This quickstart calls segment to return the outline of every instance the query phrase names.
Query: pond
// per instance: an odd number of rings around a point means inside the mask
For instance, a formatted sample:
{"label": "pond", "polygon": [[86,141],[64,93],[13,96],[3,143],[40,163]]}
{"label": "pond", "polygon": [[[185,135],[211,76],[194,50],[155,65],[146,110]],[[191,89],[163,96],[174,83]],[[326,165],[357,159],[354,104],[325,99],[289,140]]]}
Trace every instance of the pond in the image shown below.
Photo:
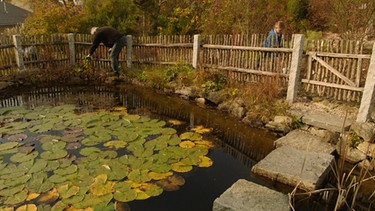
{"label": "pond", "polygon": [[[132,211],[143,210],[212,210],[213,201],[240,178],[255,182],[262,185],[269,186],[267,182],[253,177],[250,172],[251,166],[267,155],[273,148],[273,142],[277,137],[266,130],[251,128],[224,113],[208,107],[203,107],[175,96],[167,96],[141,87],[125,84],[118,84],[112,87],[100,86],[79,86],[39,88],[30,87],[4,91],[0,100],[0,109],[2,116],[0,129],[9,128],[13,131],[16,127],[27,128],[25,133],[4,134],[0,141],[0,148],[7,148],[8,153],[1,152],[2,161],[0,171],[4,171],[6,164],[16,169],[20,166],[25,166],[31,160],[35,160],[29,168],[36,169],[36,163],[50,163],[59,159],[60,167],[49,169],[46,174],[35,171],[26,175],[24,181],[39,180],[48,181],[52,176],[55,180],[52,184],[36,183],[46,187],[44,192],[31,199],[22,200],[23,195],[15,190],[11,193],[18,196],[20,201],[0,196],[1,207],[17,207],[27,204],[33,204],[46,209],[51,206],[59,207],[61,201],[69,202],[85,186],[81,183],[87,183],[85,192],[90,194],[91,199],[102,198],[98,210],[106,208],[110,210],[115,206],[113,201],[125,201],[117,205]],[[173,153],[174,164],[165,171],[156,168],[155,157],[163,153]],[[111,128],[112,133],[109,139],[96,127],[98,118],[115,119],[116,122],[101,122],[99,126],[104,129]],[[87,179],[80,178],[81,186],[66,182],[68,177],[73,177],[77,172],[86,172]],[[26,126],[8,126],[10,119],[14,120],[17,112],[22,113],[22,124],[31,123]],[[48,128],[46,123],[48,114],[54,116],[47,122],[54,122],[54,127],[57,125],[55,119],[64,119],[65,126]],[[68,134],[74,134],[74,141],[65,141],[59,148],[61,141],[56,136]],[[16,150],[4,145],[11,136],[16,139]],[[125,132],[125,128],[129,122],[136,124],[139,129]],[[150,150],[144,146],[154,142],[160,142],[167,140],[164,146],[154,144]],[[148,163],[152,156],[153,162],[147,168],[141,168],[139,162]],[[131,187],[134,189],[131,196],[119,193]],[[121,173],[111,174],[105,172],[120,168]],[[91,205],[83,202],[77,202],[79,207],[84,208]],[[196,157],[176,157],[187,152]],[[2,176],[0,182],[9,183],[10,179]],[[78,120],[86,120],[85,124],[72,124]],[[150,180],[150,171],[157,172]],[[24,196],[31,197],[29,193],[39,191],[28,191]],[[117,163],[127,166],[127,168],[117,167]],[[137,164],[131,163],[132,158],[136,158]],[[114,189],[106,194],[102,194],[107,189]],[[5,193],[4,188],[0,188],[0,193]],[[124,178],[132,178],[131,185],[129,181]],[[51,192],[52,187],[58,194]],[[205,150],[199,147],[205,144]],[[101,139],[108,139],[104,144]],[[100,139],[87,138],[91,136]],[[93,177],[89,172],[95,172]],[[116,197],[113,192],[119,192]],[[168,184],[163,183],[169,179]],[[116,128],[117,123],[121,126]]]}

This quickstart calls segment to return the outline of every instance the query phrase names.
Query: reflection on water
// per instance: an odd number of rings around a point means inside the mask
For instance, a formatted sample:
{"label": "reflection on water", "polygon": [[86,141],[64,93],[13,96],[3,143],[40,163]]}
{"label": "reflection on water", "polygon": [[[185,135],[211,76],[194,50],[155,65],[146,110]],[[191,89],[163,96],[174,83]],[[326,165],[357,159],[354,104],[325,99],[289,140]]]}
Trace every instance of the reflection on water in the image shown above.
{"label": "reflection on water", "polygon": [[206,169],[197,169],[183,175],[186,179],[186,183],[179,191],[171,192],[165,192],[160,196],[143,201],[136,201],[129,204],[132,210],[211,210],[213,201],[236,181],[241,178],[267,185],[251,176],[250,169],[255,163],[266,156],[273,148],[273,141],[277,138],[265,130],[251,128],[221,112],[213,109],[200,107],[192,103],[174,96],[160,95],[151,90],[129,85],[122,85],[114,87],[95,87],[91,86],[69,87],[56,87],[35,89],[31,88],[19,90],[7,90],[1,94],[0,107],[19,106],[25,106],[31,108],[46,105],[52,106],[64,104],[74,104],[78,106],[78,112],[86,112],[101,108],[106,109],[121,105],[127,107],[129,113],[135,113],[165,120],[172,118],[187,122],[180,127],[192,127],[198,125],[214,128],[214,132],[209,138],[217,140],[219,146],[210,152],[208,156],[214,161],[214,165]]}

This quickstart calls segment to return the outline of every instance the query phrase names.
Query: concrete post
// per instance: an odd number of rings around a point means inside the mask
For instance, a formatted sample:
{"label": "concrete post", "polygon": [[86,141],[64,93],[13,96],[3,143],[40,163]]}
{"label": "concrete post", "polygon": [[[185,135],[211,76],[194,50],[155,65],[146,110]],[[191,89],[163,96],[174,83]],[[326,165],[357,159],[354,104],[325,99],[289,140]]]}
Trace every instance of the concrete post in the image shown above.
{"label": "concrete post", "polygon": [[360,106],[356,121],[359,122],[365,122],[371,119],[372,110],[373,110],[375,102],[375,42],[373,45],[371,58],[369,67],[367,75],[366,82],[364,88],[364,92],[363,92]]}
{"label": "concrete post", "polygon": [[15,48],[15,52],[16,62],[19,70],[23,70],[25,69],[23,57],[23,52],[21,39],[20,35],[13,35],[13,41]]}
{"label": "concrete post", "polygon": [[292,54],[291,67],[289,75],[288,87],[286,101],[290,102],[290,103],[294,102],[297,96],[297,94],[300,82],[300,77],[299,79],[300,73],[301,65],[303,49],[304,40],[305,36],[302,34],[295,34],[294,36],[293,49]]}
{"label": "concrete post", "polygon": [[132,67],[132,35],[127,35],[126,38],[126,64],[128,69],[131,69]]}
{"label": "concrete post", "polygon": [[70,58],[70,62],[72,66],[74,66],[76,62],[75,49],[75,40],[74,35],[73,33],[69,33],[68,36],[69,48]]}
{"label": "concrete post", "polygon": [[193,68],[197,68],[198,66],[199,61],[200,47],[200,43],[201,43],[200,39],[200,35],[198,34],[196,35],[194,35],[193,52],[192,64]]}

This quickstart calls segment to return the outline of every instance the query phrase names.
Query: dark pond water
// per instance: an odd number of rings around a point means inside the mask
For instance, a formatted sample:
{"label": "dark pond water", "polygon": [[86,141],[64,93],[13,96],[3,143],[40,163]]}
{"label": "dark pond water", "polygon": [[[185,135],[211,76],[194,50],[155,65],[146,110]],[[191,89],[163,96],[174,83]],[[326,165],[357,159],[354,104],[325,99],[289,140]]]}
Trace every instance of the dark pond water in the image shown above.
{"label": "dark pond water", "polygon": [[177,130],[186,130],[197,125],[214,128],[208,139],[215,141],[216,147],[210,151],[208,155],[213,161],[213,165],[208,168],[194,168],[191,172],[181,174],[185,179],[185,184],[178,191],[164,192],[159,196],[139,201],[133,201],[128,204],[132,211],[155,210],[167,211],[171,210],[212,210],[213,201],[235,182],[239,179],[244,179],[268,186],[269,184],[252,176],[250,172],[251,167],[259,160],[266,156],[273,149],[273,142],[277,137],[265,130],[251,128],[221,112],[208,107],[204,108],[198,106],[193,103],[174,96],[167,96],[157,93],[152,90],[130,85],[119,85],[111,87],[101,87],[87,86],[65,87],[35,88],[31,87],[9,90],[1,92],[0,107],[25,106],[32,108],[45,105],[52,106],[67,104],[76,104],[81,112],[91,111],[95,109],[103,108],[107,109],[117,106],[126,106],[129,112],[163,120],[176,119],[187,122],[179,126],[175,126]]}

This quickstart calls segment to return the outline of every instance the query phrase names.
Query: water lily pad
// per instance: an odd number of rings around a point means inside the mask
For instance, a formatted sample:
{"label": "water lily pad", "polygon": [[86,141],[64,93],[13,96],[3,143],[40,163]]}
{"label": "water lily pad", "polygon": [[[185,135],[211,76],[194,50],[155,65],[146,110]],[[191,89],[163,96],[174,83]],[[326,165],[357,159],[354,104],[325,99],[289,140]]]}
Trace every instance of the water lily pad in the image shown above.
{"label": "water lily pad", "polygon": [[80,188],[78,186],[66,184],[64,185],[62,185],[57,188],[57,190],[59,194],[59,196],[63,199],[69,198],[76,195],[79,191]]}
{"label": "water lily pad", "polygon": [[186,124],[186,122],[179,120],[175,119],[171,119],[167,121],[173,125],[179,125]]}
{"label": "water lily pad", "polygon": [[8,142],[0,144],[0,151],[3,151],[15,148],[19,143],[17,142],[12,141]]}
{"label": "water lily pad", "polygon": [[40,188],[45,180],[47,179],[47,174],[44,172],[37,172],[39,173],[34,173],[30,179],[26,184],[26,186],[31,192],[40,193],[41,193]]}
{"label": "water lily pad", "polygon": [[160,186],[165,191],[174,191],[179,190],[180,186],[184,185],[185,181],[184,178],[178,175],[173,175],[165,179],[160,180],[156,182],[156,185]]}
{"label": "water lily pad", "polygon": [[202,135],[198,133],[194,132],[184,132],[186,133],[182,133],[180,136],[180,137],[182,140],[186,140],[186,139],[194,141],[197,140],[202,140]]}
{"label": "water lily pad", "polygon": [[17,148],[18,152],[22,153],[27,154],[31,153],[34,149],[35,151],[35,145],[33,144],[25,144],[27,145],[23,145]]}
{"label": "water lily pad", "polygon": [[[55,203],[52,207],[52,208],[49,209],[52,211],[63,211],[67,209],[68,207],[69,206],[62,201],[59,201]],[[46,210],[48,210],[47,208]]]}
{"label": "water lily pad", "polygon": [[26,134],[22,133],[23,134],[18,134],[12,135],[8,137],[8,141],[14,141],[19,142],[25,140],[28,136]]}
{"label": "water lily pad", "polygon": [[188,172],[192,170],[192,166],[191,165],[187,165],[181,162],[176,162],[178,163],[173,163],[171,166],[172,170],[178,172],[185,173],[183,172]]}
{"label": "water lily pad", "polygon": [[98,204],[103,202],[107,202],[108,204],[112,199],[114,194],[110,193],[104,195],[98,196],[91,193],[88,193],[84,198],[83,200],[77,203],[72,204],[74,208],[83,209],[90,207],[94,207]]}
{"label": "water lily pad", "polygon": [[179,146],[183,148],[193,148],[195,145],[195,143],[191,141],[184,141],[180,142]]}
{"label": "water lily pad", "polygon": [[40,196],[40,193],[30,193],[29,191],[27,199],[26,200],[26,201],[30,201]]}
{"label": "water lily pad", "polygon": [[68,152],[65,150],[59,149],[57,149],[53,151],[46,151],[41,153],[40,156],[42,159],[49,160],[54,160],[58,159],[63,158],[68,155]]}
{"label": "water lily pad", "polygon": [[9,197],[8,196],[4,203],[7,204],[11,205],[15,205],[23,202],[26,200],[28,191],[26,190],[20,190],[22,191],[18,192],[13,195]]}
{"label": "water lily pad", "polygon": [[149,183],[145,183],[138,189],[140,189],[146,193],[148,195],[153,197],[156,196],[160,195],[163,191],[163,190],[160,186],[153,184]]}
{"label": "water lily pad", "polygon": [[160,180],[168,177],[169,176],[173,175],[173,172],[160,173],[154,172],[149,172],[148,175],[152,180]]}
{"label": "water lily pad", "polygon": [[26,204],[24,205],[23,205],[17,208],[16,211],[37,211],[37,206],[34,204]]}
{"label": "water lily pad", "polygon": [[48,140],[41,140],[41,142],[43,142],[42,146],[41,146],[43,150],[49,151],[53,151],[59,149],[64,149],[66,145],[66,142],[60,141],[57,139],[53,139],[46,141]]}
{"label": "water lily pad", "polygon": [[199,157],[201,161],[199,162],[198,166],[201,167],[209,167],[213,165],[213,162],[209,157],[205,156],[201,156]]}
{"label": "water lily pad", "polygon": [[94,181],[89,187],[90,192],[97,196],[101,196],[113,192],[113,188],[115,184],[115,182],[111,181],[107,181],[107,175],[105,174],[101,174],[96,177],[95,177]]}
{"label": "water lily pad", "polygon": [[4,186],[2,187],[12,187],[17,186],[21,184],[25,184],[31,177],[31,176],[32,175],[26,174],[24,175],[10,179],[4,180],[4,184],[3,184]]}
{"label": "water lily pad", "polygon": [[151,180],[151,179],[148,175],[148,171],[150,170],[145,170],[136,169],[132,170],[128,175],[128,178],[133,181],[139,183],[147,182]]}
{"label": "water lily pad", "polygon": [[12,162],[19,163],[25,162],[33,159],[37,157],[39,153],[36,151],[34,151],[28,154],[21,153],[17,153],[11,156],[10,159]]}
{"label": "water lily pad", "polygon": [[211,128],[205,128],[204,126],[200,125],[199,126],[195,126],[197,127],[190,129],[193,131],[197,133],[203,134],[204,133],[208,133],[212,132],[213,129]]}
{"label": "water lily pad", "polygon": [[113,140],[115,141],[110,141],[105,143],[104,146],[110,148],[118,149],[122,148],[126,148],[125,147],[127,144],[127,142],[119,140]]}
{"label": "water lily pad", "polygon": [[[24,190],[25,185],[24,184],[20,184],[20,185],[12,187],[10,187],[0,190],[0,194],[1,196],[5,196],[10,197]],[[25,198],[26,200],[26,197]]]}
{"label": "water lily pad", "polygon": [[48,179],[48,183],[49,182],[56,184],[60,184],[68,180],[67,179],[65,176],[61,175],[53,174],[55,175],[51,175]]}
{"label": "water lily pad", "polygon": [[116,190],[113,195],[113,197],[116,201],[123,202],[129,202],[135,200],[137,196],[137,192],[133,189],[129,189],[127,190]]}
{"label": "water lily pad", "polygon": [[99,148],[95,147],[84,147],[86,148],[82,148],[79,153],[84,156],[88,156],[93,153],[100,153],[101,151]]}
{"label": "water lily pad", "polygon": [[58,175],[67,175],[72,174],[76,172],[78,168],[76,165],[71,165],[65,168],[61,168],[54,170],[54,173]]}
{"label": "water lily pad", "polygon": [[58,192],[56,188],[53,188],[47,192],[41,194],[37,199],[38,203],[43,204],[43,203],[45,204],[49,204],[55,202],[59,197],[59,196]]}

